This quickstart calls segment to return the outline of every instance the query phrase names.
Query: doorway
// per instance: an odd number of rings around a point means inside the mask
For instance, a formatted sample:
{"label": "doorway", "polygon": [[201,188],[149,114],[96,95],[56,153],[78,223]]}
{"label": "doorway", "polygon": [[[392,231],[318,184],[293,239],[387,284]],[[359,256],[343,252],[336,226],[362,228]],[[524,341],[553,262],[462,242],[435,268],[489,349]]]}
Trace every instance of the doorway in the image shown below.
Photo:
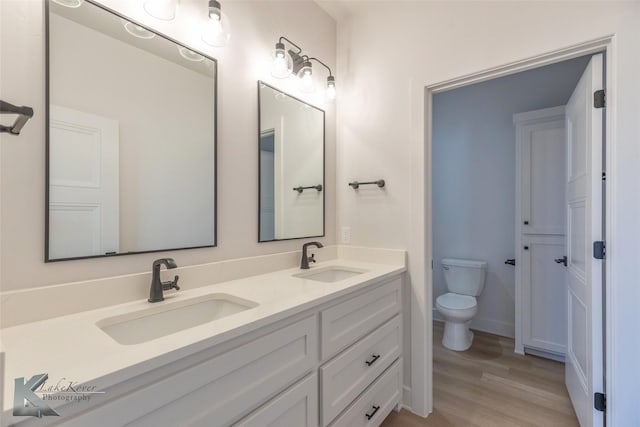
{"label": "doorway", "polygon": [[[486,81],[507,75],[511,75],[519,71],[536,69],[551,64],[556,64],[565,60],[575,58],[584,54],[592,54],[598,51],[607,50],[610,41],[603,40],[597,48],[592,44],[587,45],[561,52],[557,52],[546,57],[534,59],[517,64],[512,64],[497,70],[492,70],[472,76],[466,77],[427,88],[427,108],[432,107],[436,94],[477,83],[481,81]],[[434,262],[434,272],[437,267],[438,260],[435,255],[436,249],[434,244],[436,231],[435,225],[436,215],[433,215],[433,222],[429,221],[430,217],[429,209],[435,204],[435,189],[432,189],[434,193],[433,200],[429,191],[427,191],[427,253],[432,253]],[[427,119],[427,155],[433,163],[433,183],[436,179],[437,168],[433,140],[433,133],[435,126],[431,115],[432,120]],[[594,314],[594,329],[602,328],[602,317],[596,318],[604,300],[601,296],[593,301],[594,309],[590,314]],[[595,364],[602,363],[602,349],[598,350],[597,344],[587,348]],[[598,414],[594,413],[593,422],[582,421],[582,425],[597,425],[602,423],[598,419]],[[586,241],[581,243],[583,249],[591,246],[591,242]],[[599,385],[596,383],[589,384],[599,389],[604,389],[604,384]],[[575,408],[587,413],[591,408]],[[597,187],[597,181],[592,180],[591,184],[593,188]],[[594,344],[597,340],[588,339],[589,343]],[[598,240],[604,236],[593,234]],[[585,258],[585,262],[592,263],[591,259]],[[594,271],[603,266],[601,262],[598,267]],[[599,139],[602,143],[602,132]],[[428,114],[434,114],[431,109]],[[591,240],[590,236],[585,240]],[[572,239],[568,241],[575,243]],[[602,413],[599,418],[602,420]]]}

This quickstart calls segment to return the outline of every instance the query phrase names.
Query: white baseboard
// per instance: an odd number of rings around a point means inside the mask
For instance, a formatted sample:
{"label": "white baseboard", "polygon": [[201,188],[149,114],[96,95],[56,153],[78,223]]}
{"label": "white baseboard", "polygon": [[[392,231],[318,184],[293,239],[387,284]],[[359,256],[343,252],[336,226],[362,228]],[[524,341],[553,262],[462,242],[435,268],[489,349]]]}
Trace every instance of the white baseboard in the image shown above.
{"label": "white baseboard", "polygon": [[[511,338],[515,337],[515,324],[492,319],[474,318],[471,323],[470,328],[476,330],[490,333]],[[437,310],[433,307],[433,319],[442,322],[443,318]]]}
{"label": "white baseboard", "polygon": [[405,385],[404,387],[403,385],[403,395],[401,405],[402,408],[406,408],[407,410],[411,411],[412,393],[411,387],[409,387]]}

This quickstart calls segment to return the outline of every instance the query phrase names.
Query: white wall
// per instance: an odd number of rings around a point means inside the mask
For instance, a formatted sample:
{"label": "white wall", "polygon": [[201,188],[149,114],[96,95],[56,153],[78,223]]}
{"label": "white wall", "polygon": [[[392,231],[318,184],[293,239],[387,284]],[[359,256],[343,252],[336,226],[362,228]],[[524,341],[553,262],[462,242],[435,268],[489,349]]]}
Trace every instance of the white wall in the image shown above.
{"label": "white wall", "polygon": [[433,305],[436,298],[447,291],[441,263],[442,258],[461,258],[488,261],[488,267],[484,291],[478,298],[478,313],[471,322],[473,328],[511,337],[515,336],[515,268],[503,262],[509,258],[515,258],[515,128],[512,120],[513,114],[566,104],[589,59],[582,57],[569,61],[437,94],[433,98],[433,198],[432,205],[434,270],[433,275]]}
{"label": "white wall", "polygon": [[[425,149],[425,87],[452,79],[615,33],[614,72],[609,76],[617,85],[617,92],[609,94],[610,107],[616,115],[614,146],[609,147],[613,169],[607,177],[613,191],[610,214],[615,226],[608,245],[608,266],[612,271],[611,309],[613,320],[611,341],[614,349],[611,360],[613,383],[608,398],[612,413],[611,426],[640,425],[640,414],[636,409],[639,388],[636,356],[640,351],[640,334],[636,304],[640,297],[636,268],[640,255],[637,244],[640,239],[640,199],[637,195],[637,184],[640,180],[640,121],[636,119],[640,110],[640,56],[637,49],[640,36],[640,2],[439,2],[355,1],[346,4],[349,14],[338,26],[338,73],[340,79],[337,168],[338,230],[345,225],[352,227],[352,244],[407,249],[413,300],[412,309],[412,407],[425,414],[431,403],[428,353],[431,331],[424,323],[430,318],[431,286],[427,271],[432,256],[423,232],[430,220],[425,209],[425,194],[429,194],[431,159]],[[346,187],[348,179],[383,176],[388,182],[387,190],[365,199]]]}
{"label": "white wall", "polygon": [[[290,241],[258,244],[258,181],[257,80],[264,80],[298,96],[291,81],[273,81],[268,70],[269,58],[279,36],[284,35],[299,43],[305,49],[331,65],[335,63],[335,21],[311,1],[269,2],[253,1],[223,2],[223,8],[233,26],[231,40],[226,48],[210,48],[200,38],[199,29],[206,17],[202,0],[183,0],[175,20],[166,22],[153,19],[144,12],[141,1],[106,0],[102,3],[218,59],[218,234],[218,247],[213,248],[52,263],[44,264],[44,154],[44,8],[41,0],[2,0],[0,4],[0,36],[2,51],[0,90],[2,99],[16,104],[32,106],[36,112],[19,137],[1,135],[0,193],[2,210],[1,260],[2,270],[0,280],[2,291],[122,274],[147,271],[155,258],[173,256],[179,266],[254,255],[296,250],[301,247],[302,241]],[[333,104],[324,105],[321,93],[305,99],[327,110],[326,146],[327,212],[335,212],[334,178],[335,140],[335,118]],[[335,243],[335,217],[329,214],[326,223],[327,237],[319,240],[326,244]]]}

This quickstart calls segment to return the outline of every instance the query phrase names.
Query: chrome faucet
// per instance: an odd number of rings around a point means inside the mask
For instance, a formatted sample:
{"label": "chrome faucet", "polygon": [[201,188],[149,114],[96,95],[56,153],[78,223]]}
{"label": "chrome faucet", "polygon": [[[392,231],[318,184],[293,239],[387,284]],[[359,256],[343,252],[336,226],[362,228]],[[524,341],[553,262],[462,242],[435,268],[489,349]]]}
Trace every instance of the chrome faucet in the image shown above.
{"label": "chrome faucet", "polygon": [[322,248],[324,246],[319,242],[311,242],[303,244],[302,251],[302,255],[300,268],[303,269],[309,269],[309,264],[310,262],[315,263],[316,261],[314,257],[315,254],[313,254],[309,257],[307,254],[307,248],[310,246],[314,246],[318,248]]}
{"label": "chrome faucet", "polygon": [[163,263],[167,269],[173,269],[178,267],[172,258],[163,258],[154,261],[152,265],[152,280],[150,290],[150,296],[148,300],[151,303],[159,302],[164,300],[163,291],[173,289],[179,290],[178,282],[179,276],[175,276],[173,281],[162,282],[160,279],[160,268]]}

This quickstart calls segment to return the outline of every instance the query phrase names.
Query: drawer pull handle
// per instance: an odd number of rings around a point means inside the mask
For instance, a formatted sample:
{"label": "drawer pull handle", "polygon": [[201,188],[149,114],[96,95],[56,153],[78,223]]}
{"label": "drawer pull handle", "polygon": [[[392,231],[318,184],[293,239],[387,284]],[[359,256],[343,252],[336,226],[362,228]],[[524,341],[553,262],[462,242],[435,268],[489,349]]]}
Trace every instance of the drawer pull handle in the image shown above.
{"label": "drawer pull handle", "polygon": [[382,356],[378,355],[374,355],[376,354],[372,355],[372,359],[364,362],[367,364],[365,365],[370,366],[372,365]]}
{"label": "drawer pull handle", "polygon": [[367,420],[371,420],[373,417],[377,412],[380,408],[380,406],[375,406],[375,405],[371,408],[373,408],[373,411],[369,414],[365,414]]}

